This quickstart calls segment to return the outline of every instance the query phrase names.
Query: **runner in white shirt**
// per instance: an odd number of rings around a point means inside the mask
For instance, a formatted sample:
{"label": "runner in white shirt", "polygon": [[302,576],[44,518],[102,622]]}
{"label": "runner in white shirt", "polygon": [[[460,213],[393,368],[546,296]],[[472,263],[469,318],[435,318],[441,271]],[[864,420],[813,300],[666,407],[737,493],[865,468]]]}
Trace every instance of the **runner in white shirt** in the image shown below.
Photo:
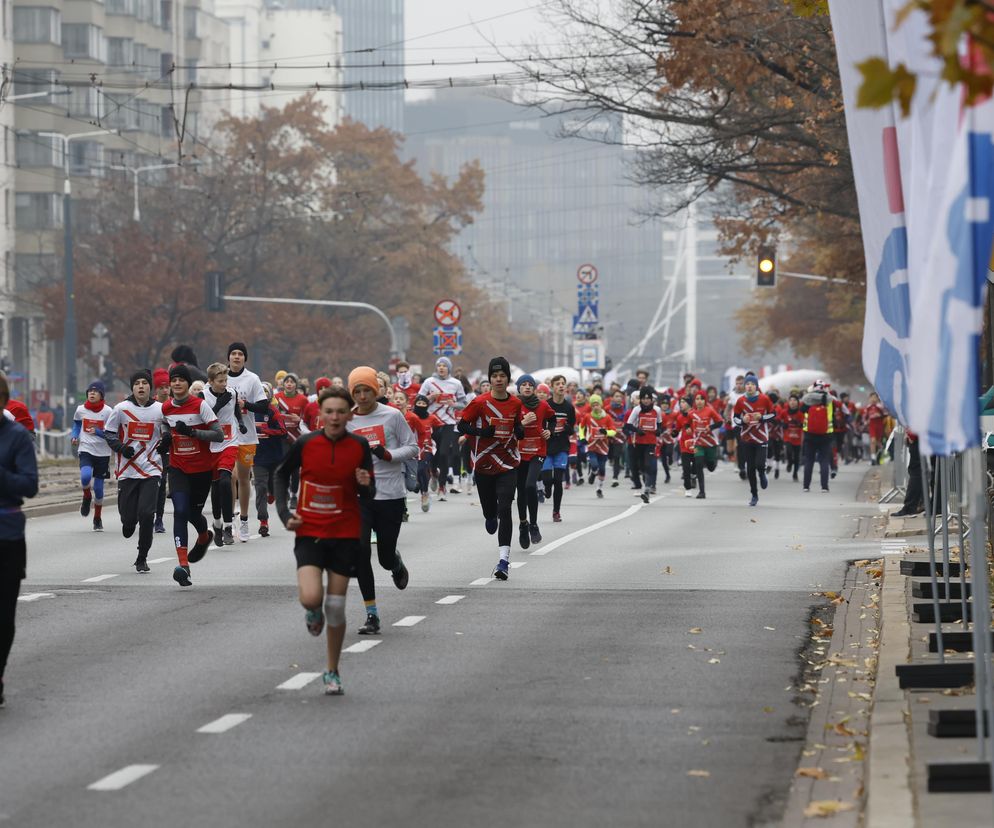
{"label": "runner in white shirt", "polygon": [[71,440],[72,446],[78,446],[78,456],[83,497],[79,513],[85,518],[89,513],[92,500],[94,506],[93,531],[103,531],[102,516],[102,504],[104,492],[104,481],[110,477],[109,462],[112,451],[104,438],[106,423],[113,409],[104,402],[105,388],[104,383],[98,380],[91,383],[86,389],[86,401],[75,410]]}
{"label": "runner in white shirt", "polygon": [[153,531],[162,467],[159,445],[162,434],[162,404],[152,399],[152,374],[147,368],[133,373],[130,379],[132,394],[112,409],[105,428],[105,439],[113,451],[117,453],[118,509],[122,524],[122,535],[130,539],[138,527],[138,553],[134,565],[138,573],[148,572],[147,556],[153,542]]}
{"label": "runner in white shirt", "polygon": [[227,388],[229,368],[221,363],[213,363],[207,367],[208,383],[200,395],[210,406],[217,417],[223,433],[223,441],[210,444],[210,451],[216,456],[211,491],[214,542],[218,546],[235,544],[232,529],[234,491],[232,482],[233,472],[238,459],[239,438],[247,429],[240,412],[240,400],[237,392]]}
{"label": "runner in white shirt", "polygon": [[443,356],[436,361],[436,373],[423,382],[420,393],[429,399],[429,414],[435,414],[443,424],[435,436],[437,450],[434,456],[435,474],[432,479],[431,488],[439,492],[438,500],[444,500],[450,466],[458,467],[459,457],[455,428],[460,413],[467,405],[465,392],[461,381],[451,375],[451,360]]}
{"label": "runner in white shirt", "polygon": [[[260,379],[256,374],[245,368],[247,357],[247,346],[242,342],[233,342],[228,349],[228,362],[229,368],[227,388],[238,394],[243,415],[248,411],[254,413],[266,413],[269,403]],[[251,492],[251,475],[258,439],[254,417],[244,415],[242,420],[247,430],[239,435],[238,458],[233,483],[239,504],[240,515],[239,540],[246,543],[249,539],[249,504]]]}

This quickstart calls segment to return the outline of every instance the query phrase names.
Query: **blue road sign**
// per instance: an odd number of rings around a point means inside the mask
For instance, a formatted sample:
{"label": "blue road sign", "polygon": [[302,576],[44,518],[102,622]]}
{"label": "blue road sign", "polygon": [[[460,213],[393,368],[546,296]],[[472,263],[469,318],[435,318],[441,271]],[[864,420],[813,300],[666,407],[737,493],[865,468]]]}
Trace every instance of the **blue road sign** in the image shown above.
{"label": "blue road sign", "polygon": [[435,356],[455,356],[461,354],[462,348],[462,329],[458,326],[438,326],[433,329],[433,350]]}

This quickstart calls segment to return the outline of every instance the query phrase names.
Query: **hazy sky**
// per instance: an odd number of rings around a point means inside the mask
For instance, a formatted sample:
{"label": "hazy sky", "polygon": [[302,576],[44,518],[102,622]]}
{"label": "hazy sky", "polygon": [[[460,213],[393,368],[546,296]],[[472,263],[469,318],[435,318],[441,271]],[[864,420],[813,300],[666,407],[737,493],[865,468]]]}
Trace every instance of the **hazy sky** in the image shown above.
{"label": "hazy sky", "polygon": [[[531,41],[549,41],[548,37],[542,37],[543,25],[540,8],[544,3],[525,0],[503,0],[499,4],[489,0],[405,0],[406,58],[407,63],[435,60],[465,60],[477,57],[481,59],[498,57],[487,40],[508,48]],[[408,78],[431,78],[459,75],[463,76],[505,71],[508,67],[489,65],[484,68],[464,66],[409,68],[406,73]],[[426,93],[413,91],[408,96],[420,97]]]}

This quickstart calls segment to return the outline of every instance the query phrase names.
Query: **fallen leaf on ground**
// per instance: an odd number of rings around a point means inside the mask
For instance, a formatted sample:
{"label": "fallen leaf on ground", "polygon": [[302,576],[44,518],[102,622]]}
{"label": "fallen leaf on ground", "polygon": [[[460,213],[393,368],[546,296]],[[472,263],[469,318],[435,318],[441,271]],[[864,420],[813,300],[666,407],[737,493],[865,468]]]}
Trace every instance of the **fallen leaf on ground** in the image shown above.
{"label": "fallen leaf on ground", "polygon": [[809,818],[816,817],[825,817],[834,815],[838,813],[852,810],[854,806],[850,803],[846,803],[839,800],[817,800],[810,803],[804,810],[804,816]]}
{"label": "fallen leaf on ground", "polygon": [[764,706],[762,709],[764,713],[770,714],[771,713],[775,712],[775,708],[771,706]]}
{"label": "fallen leaf on ground", "polygon": [[694,777],[709,778],[711,774],[708,770],[694,769],[687,772],[687,776]]}
{"label": "fallen leaf on ground", "polygon": [[718,664],[720,663],[720,659],[716,658],[712,658],[707,662],[710,664]]}
{"label": "fallen leaf on ground", "polygon": [[828,773],[819,767],[799,767],[796,772],[796,776],[817,779],[824,779],[828,777]]}
{"label": "fallen leaf on ground", "polygon": [[694,627],[689,629],[689,633],[694,634],[699,634],[703,632],[703,629],[699,627]]}
{"label": "fallen leaf on ground", "polygon": [[674,573],[672,570],[671,566],[667,566],[662,572],[662,574],[669,575],[673,575]]}

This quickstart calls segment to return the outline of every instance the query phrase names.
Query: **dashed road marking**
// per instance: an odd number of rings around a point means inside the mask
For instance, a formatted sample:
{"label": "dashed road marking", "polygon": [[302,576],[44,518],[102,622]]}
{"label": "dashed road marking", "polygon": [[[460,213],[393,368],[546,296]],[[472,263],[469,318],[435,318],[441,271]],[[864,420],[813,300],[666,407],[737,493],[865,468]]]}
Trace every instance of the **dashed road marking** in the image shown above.
{"label": "dashed road marking", "polygon": [[524,566],[528,562],[510,562],[510,568],[519,568]]}
{"label": "dashed road marking", "polygon": [[381,643],[381,640],[377,639],[370,639],[358,642],[348,647],[343,650],[344,653],[360,653],[368,651]]}
{"label": "dashed road marking", "polygon": [[636,513],[648,504],[640,503],[630,507],[623,512],[612,517],[573,532],[548,544],[530,554],[534,556],[543,556],[556,549],[576,539],[606,526],[625,519]]}
{"label": "dashed road marking", "polygon": [[119,790],[131,784],[158,769],[161,765],[147,764],[137,764],[127,766],[87,786],[87,790],[102,791],[112,791]]}
{"label": "dashed road marking", "polygon": [[448,595],[434,603],[442,605],[447,605],[454,604],[466,597],[462,595]]}
{"label": "dashed road marking", "polygon": [[27,593],[18,597],[18,601],[31,602],[46,598],[55,597],[54,593],[41,592],[39,593]]}
{"label": "dashed road marking", "polygon": [[119,574],[104,574],[88,578],[83,580],[82,583],[96,583],[119,577]]}
{"label": "dashed road marking", "polygon": [[153,559],[146,561],[150,564],[158,564],[168,562],[176,559],[173,557],[161,557],[159,558]]}
{"label": "dashed road marking", "polygon": [[407,616],[393,623],[392,626],[399,627],[410,627],[415,625],[424,620],[426,616],[411,615],[413,616]]}
{"label": "dashed road marking", "polygon": [[251,718],[251,714],[239,713],[234,713],[225,715],[197,729],[196,733],[218,734],[223,733],[243,723]]}
{"label": "dashed road marking", "polygon": [[471,582],[469,586],[483,586],[490,583],[495,579],[492,577],[486,577],[482,578],[479,578]]}
{"label": "dashed road marking", "polygon": [[320,677],[323,673],[311,672],[301,672],[287,680],[277,686],[277,689],[284,690],[296,690],[301,689]]}

